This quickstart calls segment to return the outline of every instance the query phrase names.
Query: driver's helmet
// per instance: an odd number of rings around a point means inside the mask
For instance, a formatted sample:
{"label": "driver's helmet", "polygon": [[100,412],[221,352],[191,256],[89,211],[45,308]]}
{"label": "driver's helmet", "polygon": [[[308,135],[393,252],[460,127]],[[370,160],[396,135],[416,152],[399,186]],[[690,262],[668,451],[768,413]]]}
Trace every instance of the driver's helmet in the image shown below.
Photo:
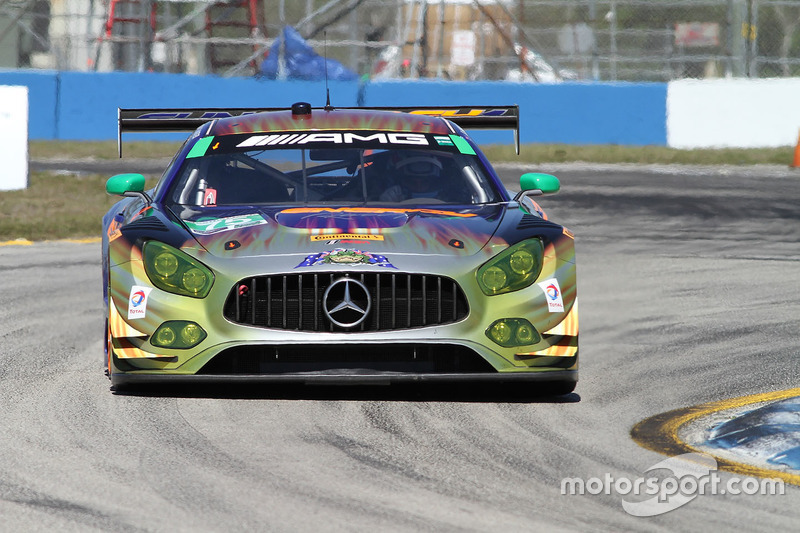
{"label": "driver's helmet", "polygon": [[411,192],[423,192],[432,190],[438,187],[438,179],[442,171],[442,163],[434,156],[423,154],[412,154],[397,161],[395,165],[397,175],[403,186],[408,188]]}

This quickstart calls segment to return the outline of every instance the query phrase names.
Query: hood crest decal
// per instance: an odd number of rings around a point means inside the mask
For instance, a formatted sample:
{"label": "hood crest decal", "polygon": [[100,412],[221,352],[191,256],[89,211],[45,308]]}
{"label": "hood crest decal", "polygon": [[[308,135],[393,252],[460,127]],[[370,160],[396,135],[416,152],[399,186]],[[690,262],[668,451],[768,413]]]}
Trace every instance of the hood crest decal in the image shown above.
{"label": "hood crest decal", "polygon": [[355,249],[336,248],[332,250],[309,255],[296,268],[333,264],[341,264],[350,266],[355,265],[367,265],[392,268],[396,268],[385,256]]}

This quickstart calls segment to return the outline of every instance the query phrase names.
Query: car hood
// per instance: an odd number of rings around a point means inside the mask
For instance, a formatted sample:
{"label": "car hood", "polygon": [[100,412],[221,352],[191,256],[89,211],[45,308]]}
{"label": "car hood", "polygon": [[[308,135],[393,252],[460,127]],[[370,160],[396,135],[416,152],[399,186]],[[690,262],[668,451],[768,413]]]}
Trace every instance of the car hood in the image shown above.
{"label": "car hood", "polygon": [[[312,207],[294,207],[282,209],[268,209],[256,207],[187,209],[179,215],[196,240],[211,254],[220,257],[251,257],[276,254],[328,254],[335,251],[354,251],[379,256],[384,253],[440,255],[456,257],[475,254],[485,247],[496,231],[504,213],[505,203],[453,209],[430,207],[426,208]],[[344,262],[348,259],[344,253],[340,259]]]}

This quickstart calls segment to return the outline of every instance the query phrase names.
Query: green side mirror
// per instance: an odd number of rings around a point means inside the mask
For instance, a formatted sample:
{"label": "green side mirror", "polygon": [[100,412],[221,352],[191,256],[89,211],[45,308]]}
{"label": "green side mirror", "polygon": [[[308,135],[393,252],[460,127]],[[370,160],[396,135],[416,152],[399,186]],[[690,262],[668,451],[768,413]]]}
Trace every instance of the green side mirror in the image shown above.
{"label": "green side mirror", "polygon": [[560,189],[560,183],[557,177],[549,174],[539,173],[525,173],[520,178],[520,185],[521,191],[539,190],[543,195],[557,193]]}
{"label": "green side mirror", "polygon": [[124,196],[126,192],[141,193],[144,191],[145,183],[145,178],[142,174],[128,173],[113,176],[109,178],[106,184],[106,192],[111,195],[119,195]]}

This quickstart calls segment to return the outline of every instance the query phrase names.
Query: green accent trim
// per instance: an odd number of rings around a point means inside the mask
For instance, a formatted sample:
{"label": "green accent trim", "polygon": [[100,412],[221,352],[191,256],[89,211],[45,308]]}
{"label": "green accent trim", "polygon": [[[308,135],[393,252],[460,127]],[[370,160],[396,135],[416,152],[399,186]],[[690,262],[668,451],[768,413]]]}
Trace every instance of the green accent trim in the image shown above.
{"label": "green accent trim", "polygon": [[204,156],[209,146],[215,137],[212,136],[202,138],[196,142],[186,157],[187,159],[190,158],[200,157]]}
{"label": "green accent trim", "polygon": [[549,174],[539,173],[525,173],[520,178],[520,184],[521,190],[541,190],[543,194],[554,194],[560,191],[560,181],[554,176]]}
{"label": "green accent trim", "polygon": [[476,153],[470,144],[466,140],[459,136],[451,134],[450,137],[456,146],[459,151],[463,154],[470,155],[476,155]]}
{"label": "green accent trim", "polygon": [[195,233],[203,235],[207,235],[224,231],[244,228],[268,223],[263,216],[257,213],[250,214],[223,218],[205,218],[194,221],[185,221],[185,224]]}
{"label": "green accent trim", "polygon": [[106,193],[113,195],[123,195],[127,192],[143,192],[145,185],[145,178],[142,174],[130,173],[113,176],[107,180],[106,187]]}

